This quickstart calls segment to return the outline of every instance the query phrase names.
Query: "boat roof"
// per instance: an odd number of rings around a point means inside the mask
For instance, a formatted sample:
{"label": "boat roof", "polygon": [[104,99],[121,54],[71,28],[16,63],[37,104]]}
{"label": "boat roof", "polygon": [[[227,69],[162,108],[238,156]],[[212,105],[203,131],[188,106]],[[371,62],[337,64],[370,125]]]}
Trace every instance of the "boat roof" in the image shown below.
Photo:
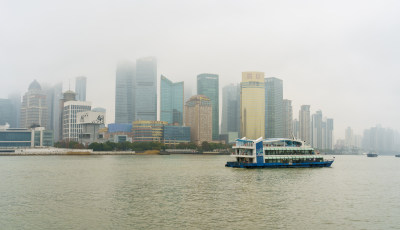
{"label": "boat roof", "polygon": [[293,141],[302,142],[304,141],[298,140],[287,138],[272,138],[260,139],[260,138],[255,140],[249,139],[248,140],[245,136],[244,138],[238,139],[240,138],[236,139],[236,141],[249,142],[256,142],[260,141],[267,142],[273,142],[286,140],[289,141]]}

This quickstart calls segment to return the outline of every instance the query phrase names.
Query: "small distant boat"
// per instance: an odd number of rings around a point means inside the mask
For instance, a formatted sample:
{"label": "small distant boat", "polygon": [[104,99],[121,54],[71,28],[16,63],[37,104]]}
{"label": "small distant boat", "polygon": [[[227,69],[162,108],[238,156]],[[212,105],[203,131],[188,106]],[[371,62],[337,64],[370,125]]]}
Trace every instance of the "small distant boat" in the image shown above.
{"label": "small distant boat", "polygon": [[396,154],[398,155],[395,155],[395,157],[400,157],[400,154]]}
{"label": "small distant boat", "polygon": [[378,154],[374,153],[369,153],[368,152],[367,157],[378,157]]}

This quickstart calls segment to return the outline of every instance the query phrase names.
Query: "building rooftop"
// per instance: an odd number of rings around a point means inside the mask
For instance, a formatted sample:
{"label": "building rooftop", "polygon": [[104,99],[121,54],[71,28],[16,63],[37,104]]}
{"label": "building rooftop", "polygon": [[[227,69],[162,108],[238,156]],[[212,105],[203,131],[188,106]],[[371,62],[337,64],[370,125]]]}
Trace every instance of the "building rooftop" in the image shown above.
{"label": "building rooftop", "polygon": [[28,90],[41,90],[41,86],[40,85],[37,81],[38,80],[34,80],[29,86]]}

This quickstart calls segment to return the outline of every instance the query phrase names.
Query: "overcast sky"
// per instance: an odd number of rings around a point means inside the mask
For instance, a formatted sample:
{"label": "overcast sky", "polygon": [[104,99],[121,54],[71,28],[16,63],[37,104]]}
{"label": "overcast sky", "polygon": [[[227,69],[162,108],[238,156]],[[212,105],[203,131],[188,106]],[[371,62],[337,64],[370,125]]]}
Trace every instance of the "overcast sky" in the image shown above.
{"label": "overcast sky", "polygon": [[73,90],[75,77],[83,75],[88,77],[87,99],[96,107],[107,108],[107,122],[114,122],[115,68],[119,60],[153,56],[158,59],[158,77],[162,74],[174,81],[185,81],[185,85],[195,89],[196,75],[202,73],[215,73],[220,75],[220,88],[230,83],[240,83],[242,71],[264,71],[267,77],[276,77],[282,79],[284,84],[284,97],[293,101],[294,118],[298,117],[299,106],[303,104],[310,104],[312,113],[320,109],[324,116],[334,118],[336,139],[344,137],[344,129],[350,125],[358,135],[365,129],[378,124],[400,130],[400,1],[395,0],[359,1],[326,1],[320,0],[302,1],[298,0],[290,1],[232,1],[183,1],[154,0],[134,1],[72,1],[38,0],[34,1],[0,0],[0,98],[5,98],[13,91],[25,92],[33,78],[43,84],[51,85],[62,81],[66,90],[70,81]]}

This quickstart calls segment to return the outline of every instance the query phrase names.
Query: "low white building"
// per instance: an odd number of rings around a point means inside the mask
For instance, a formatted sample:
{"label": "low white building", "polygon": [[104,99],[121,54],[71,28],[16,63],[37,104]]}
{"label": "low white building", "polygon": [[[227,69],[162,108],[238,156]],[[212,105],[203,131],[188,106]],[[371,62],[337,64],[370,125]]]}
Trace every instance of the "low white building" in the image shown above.
{"label": "low white building", "polygon": [[79,142],[83,143],[88,144],[95,142],[99,142],[99,129],[105,127],[105,112],[87,111],[83,112],[81,112],[77,113],[77,124],[82,126],[82,131],[80,136],[79,137]]}

